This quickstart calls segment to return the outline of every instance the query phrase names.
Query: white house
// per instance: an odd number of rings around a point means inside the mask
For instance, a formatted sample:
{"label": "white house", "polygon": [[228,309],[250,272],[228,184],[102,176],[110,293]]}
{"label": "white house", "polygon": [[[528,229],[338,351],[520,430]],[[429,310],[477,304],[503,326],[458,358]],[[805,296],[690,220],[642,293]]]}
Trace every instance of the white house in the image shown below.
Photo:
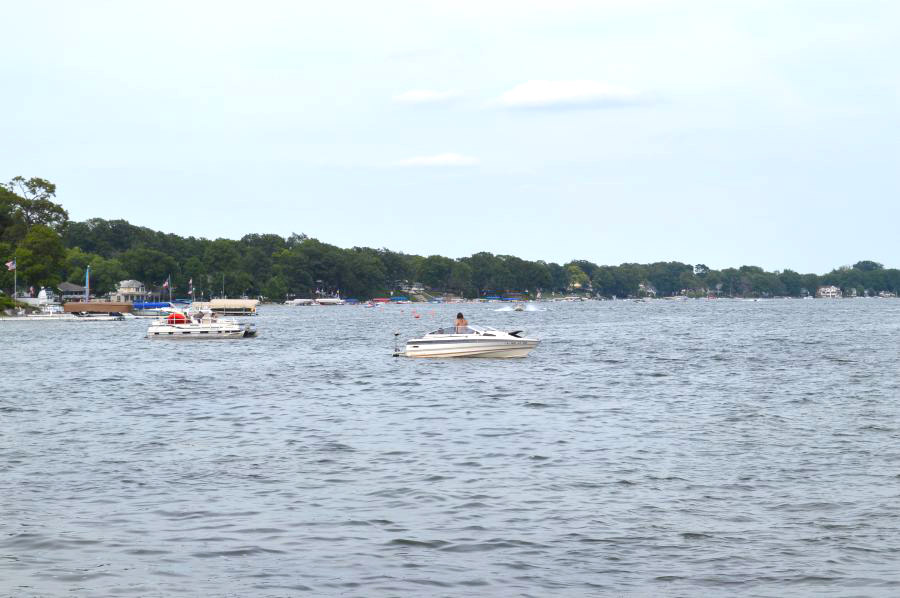
{"label": "white house", "polygon": [[147,296],[147,292],[143,283],[136,280],[125,280],[119,282],[115,296],[115,301],[120,302],[127,302],[144,301]]}
{"label": "white house", "polygon": [[840,288],[836,286],[832,285],[818,288],[816,296],[819,298],[842,298],[842,292]]}
{"label": "white house", "polygon": [[639,285],[639,295],[647,297],[656,297],[657,291],[651,283],[647,282],[640,282]]}

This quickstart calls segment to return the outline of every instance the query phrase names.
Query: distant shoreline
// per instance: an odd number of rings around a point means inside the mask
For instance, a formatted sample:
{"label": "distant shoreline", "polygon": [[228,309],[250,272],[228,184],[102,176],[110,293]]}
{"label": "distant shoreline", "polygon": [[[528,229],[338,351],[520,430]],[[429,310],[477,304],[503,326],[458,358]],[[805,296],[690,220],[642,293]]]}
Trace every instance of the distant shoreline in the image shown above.
{"label": "distant shoreline", "polygon": [[[802,274],[789,269],[771,272],[750,265],[716,270],[701,264],[687,264],[675,261],[640,264],[600,265],[584,259],[560,264],[482,252],[461,258],[412,255],[381,248],[340,248],[303,235],[248,234],[238,240],[185,237],[156,231],[121,220],[90,219],[81,223],[70,221],[64,208],[48,199],[55,196],[55,186],[42,179],[31,179],[40,194],[30,199],[13,192],[14,186],[0,186],[0,261],[9,264],[15,263],[19,289],[57,286],[63,281],[82,285],[90,266],[90,287],[98,296],[113,292],[121,281],[139,281],[148,295],[258,297],[278,303],[289,297],[338,296],[363,300],[399,293],[418,293],[427,298],[449,295],[472,298],[512,294],[532,300],[540,290],[543,296],[571,294],[607,298],[692,296],[723,296],[743,298],[801,297],[827,293],[845,296],[900,294],[900,271],[868,259],[824,274]],[[9,295],[13,289],[13,271],[0,267],[0,287]]]}

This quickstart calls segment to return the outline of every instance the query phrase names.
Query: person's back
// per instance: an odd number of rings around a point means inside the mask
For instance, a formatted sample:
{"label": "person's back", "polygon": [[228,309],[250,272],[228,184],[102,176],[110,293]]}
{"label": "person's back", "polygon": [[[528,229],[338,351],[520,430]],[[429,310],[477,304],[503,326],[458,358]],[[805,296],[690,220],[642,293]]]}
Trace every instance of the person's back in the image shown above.
{"label": "person's back", "polygon": [[468,321],[464,318],[461,312],[457,314],[457,316],[455,325],[457,329],[457,332],[462,332],[462,328],[463,329],[468,326]]}

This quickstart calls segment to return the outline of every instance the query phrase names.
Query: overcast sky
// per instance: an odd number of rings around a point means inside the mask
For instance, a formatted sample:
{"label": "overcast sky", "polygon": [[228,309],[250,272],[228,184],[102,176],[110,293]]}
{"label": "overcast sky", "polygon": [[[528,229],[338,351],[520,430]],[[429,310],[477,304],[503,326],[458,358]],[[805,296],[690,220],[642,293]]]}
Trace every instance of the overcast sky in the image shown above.
{"label": "overcast sky", "polygon": [[58,199],[74,218],[125,218],[133,223],[183,235],[238,238],[248,232],[303,233],[340,246],[384,246],[405,252],[459,257],[483,250],[562,262],[577,258],[605,264],[675,260],[718,267],[746,264],[820,272],[865,258],[900,267],[897,255],[900,214],[900,1],[622,1],[274,2],[28,2],[0,0],[5,26],[0,41],[0,178],[42,176],[58,184]]}

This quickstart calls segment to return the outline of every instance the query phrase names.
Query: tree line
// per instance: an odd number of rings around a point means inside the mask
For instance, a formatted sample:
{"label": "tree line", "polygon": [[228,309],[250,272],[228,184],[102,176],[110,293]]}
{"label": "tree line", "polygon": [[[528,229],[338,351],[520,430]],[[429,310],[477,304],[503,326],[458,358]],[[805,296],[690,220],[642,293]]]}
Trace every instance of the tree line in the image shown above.
{"label": "tree line", "polygon": [[[54,202],[56,187],[46,179],[17,177],[0,187],[0,257],[4,263],[16,256],[20,286],[54,286],[63,281],[83,284],[86,266],[91,266],[91,289],[98,294],[114,291],[119,280],[136,279],[157,290],[170,276],[177,296],[187,296],[189,279],[197,295],[215,296],[224,291],[227,296],[261,296],[277,302],[293,296],[308,297],[317,292],[365,299],[389,294],[402,281],[419,281],[432,291],[473,297],[510,292],[534,294],[540,289],[544,294],[577,292],[606,297],[669,296],[680,294],[755,297],[814,295],[819,286],[833,285],[859,293],[900,292],[900,269],[887,269],[875,261],[863,261],[822,275],[803,274],[790,270],[769,272],[753,265],[715,270],[701,264],[692,265],[675,261],[644,264],[599,265],[583,259],[561,264],[482,252],[456,259],[438,255],[422,256],[366,247],[341,248],[304,235],[248,234],[239,240],[184,237],[134,225],[124,220],[91,219],[81,222],[70,221],[65,208]],[[9,294],[13,285],[13,273],[3,267],[0,272],[0,287]]]}

